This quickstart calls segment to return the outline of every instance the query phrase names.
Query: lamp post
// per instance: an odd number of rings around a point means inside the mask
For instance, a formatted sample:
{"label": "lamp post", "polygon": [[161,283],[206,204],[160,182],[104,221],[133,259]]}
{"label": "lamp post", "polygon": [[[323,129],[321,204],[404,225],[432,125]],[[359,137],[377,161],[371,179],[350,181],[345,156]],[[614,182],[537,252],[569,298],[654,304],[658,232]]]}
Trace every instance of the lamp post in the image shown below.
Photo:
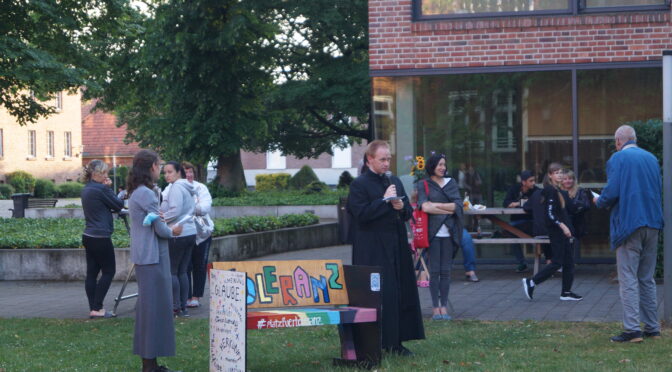
{"label": "lamp post", "polygon": [[672,326],[672,50],[665,50],[663,53],[663,188],[664,206],[663,215],[665,224],[663,232],[664,252],[664,297],[663,318],[666,325]]}

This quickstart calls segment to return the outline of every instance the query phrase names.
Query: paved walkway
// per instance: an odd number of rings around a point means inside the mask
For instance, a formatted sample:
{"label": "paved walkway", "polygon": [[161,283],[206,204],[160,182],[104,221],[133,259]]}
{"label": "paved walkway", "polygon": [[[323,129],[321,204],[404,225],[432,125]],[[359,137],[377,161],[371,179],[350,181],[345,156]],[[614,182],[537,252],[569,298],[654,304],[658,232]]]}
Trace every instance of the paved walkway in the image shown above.
{"label": "paved walkway", "polygon": [[[13,208],[13,200],[0,200],[0,218],[9,218],[12,216],[12,212],[8,209]],[[81,205],[81,198],[70,198],[68,199],[59,199],[56,205],[57,207],[64,206],[70,204],[76,204]]]}
{"label": "paved walkway", "polygon": [[[614,265],[582,265],[577,267],[574,291],[584,296],[584,300],[579,302],[559,301],[560,274],[536,288],[534,301],[530,302],[523,295],[521,283],[522,274],[516,274],[510,266],[494,266],[480,267],[477,272],[481,283],[464,282],[462,267],[455,265],[450,297],[453,307],[452,315],[458,319],[501,320],[541,320],[617,322],[621,320],[622,312],[618,294],[618,285],[611,280],[615,269]],[[84,318],[88,316],[86,299],[82,282],[0,281],[0,317]],[[267,256],[257,259],[342,259],[344,263],[350,263],[350,246],[346,245],[292,252]],[[121,302],[117,311],[119,317],[133,317],[135,298]],[[419,288],[423,313],[428,317],[431,313],[431,301],[428,288]],[[119,293],[122,283],[114,282],[105,301],[106,309],[111,310],[114,304],[113,300]],[[190,311],[195,318],[208,317],[208,302],[206,297],[202,307]],[[662,286],[658,287],[660,316],[662,314]],[[128,285],[126,293],[135,293],[137,286],[133,282]]]}

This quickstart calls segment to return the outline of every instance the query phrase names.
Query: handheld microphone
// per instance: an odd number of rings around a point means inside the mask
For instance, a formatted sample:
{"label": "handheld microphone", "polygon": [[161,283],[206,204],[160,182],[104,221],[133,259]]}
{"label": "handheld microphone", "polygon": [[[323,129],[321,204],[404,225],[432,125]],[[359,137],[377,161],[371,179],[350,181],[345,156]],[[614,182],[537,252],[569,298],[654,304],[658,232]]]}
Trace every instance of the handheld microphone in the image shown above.
{"label": "handheld microphone", "polygon": [[384,174],[383,183],[385,188],[389,187],[392,183],[390,178],[392,174],[392,172],[388,170]]}

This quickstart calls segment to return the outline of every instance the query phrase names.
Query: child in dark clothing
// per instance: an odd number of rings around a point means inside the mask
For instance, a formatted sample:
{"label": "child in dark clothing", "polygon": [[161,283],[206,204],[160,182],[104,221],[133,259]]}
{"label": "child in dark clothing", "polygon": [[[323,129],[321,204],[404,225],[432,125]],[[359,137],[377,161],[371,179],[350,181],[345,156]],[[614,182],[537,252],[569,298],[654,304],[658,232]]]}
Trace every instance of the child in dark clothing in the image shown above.
{"label": "child in dark clothing", "polygon": [[573,206],[567,193],[559,189],[563,174],[562,166],[558,163],[551,163],[549,167],[544,183],[542,194],[545,212],[545,217],[552,253],[551,264],[547,265],[532,278],[526,278],[522,280],[524,293],[528,299],[532,300],[535,287],[551,277],[558,269],[562,268],[562,285],[561,300],[574,301],[582,300],[582,296],[576,294],[571,291],[574,277],[574,256],[573,247],[574,233],[570,215],[573,210]]}

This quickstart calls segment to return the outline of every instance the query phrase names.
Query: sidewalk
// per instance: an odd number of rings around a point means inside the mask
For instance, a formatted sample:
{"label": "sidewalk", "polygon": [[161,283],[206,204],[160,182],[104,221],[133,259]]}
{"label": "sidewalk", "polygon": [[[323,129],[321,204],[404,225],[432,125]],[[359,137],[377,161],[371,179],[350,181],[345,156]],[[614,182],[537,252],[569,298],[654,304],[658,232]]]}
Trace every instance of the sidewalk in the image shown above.
{"label": "sidewalk", "polygon": [[[12,217],[12,213],[9,209],[13,208],[13,200],[0,200],[0,218],[8,218]],[[58,199],[56,206],[59,207],[64,206],[70,204],[76,204],[81,205],[81,198],[65,198],[63,199]]]}
{"label": "sidewalk", "polygon": [[[455,265],[450,292],[450,300],[454,308],[450,315],[457,319],[500,320],[528,320],[619,322],[622,316],[617,284],[610,279],[616,271],[614,265],[583,265],[577,266],[573,291],[584,296],[584,301],[559,301],[561,273],[539,286],[534,293],[534,301],[527,300],[523,295],[521,281],[524,275],[515,273],[511,265],[479,267],[477,272],[481,282],[475,283],[465,282],[462,267]],[[88,309],[83,282],[0,281],[0,317],[7,318],[15,317],[22,318],[42,317],[49,318],[88,318]],[[341,259],[346,264],[350,263],[350,246],[345,245],[291,252],[261,257],[255,260],[332,259]],[[117,311],[119,317],[132,317],[134,313],[135,298],[121,302]],[[422,310],[426,317],[431,316],[431,301],[428,288],[419,288]],[[118,294],[123,282],[114,282],[105,300],[105,308],[112,311],[114,299]],[[202,307],[190,311],[194,318],[207,318],[209,306],[207,297],[201,301]],[[658,286],[659,317],[662,314],[662,286]],[[135,293],[138,287],[132,281],[126,288],[125,294]]]}

